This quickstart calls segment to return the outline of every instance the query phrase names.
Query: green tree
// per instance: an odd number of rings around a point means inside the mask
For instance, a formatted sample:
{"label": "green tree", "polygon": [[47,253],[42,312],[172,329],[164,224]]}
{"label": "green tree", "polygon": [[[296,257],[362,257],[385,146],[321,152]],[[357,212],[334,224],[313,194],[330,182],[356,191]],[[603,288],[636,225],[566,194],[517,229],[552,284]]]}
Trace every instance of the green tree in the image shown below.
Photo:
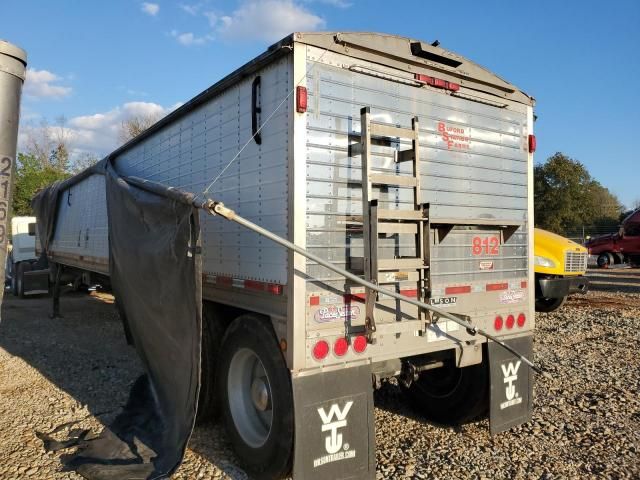
{"label": "green tree", "polygon": [[611,223],[615,224],[622,210],[622,206],[616,196],[592,177],[582,163],[559,152],[549,158],[546,163],[534,166],[534,199],[535,221],[536,225],[542,228],[562,234],[568,229],[584,225],[603,225]]}
{"label": "green tree", "polygon": [[56,181],[68,178],[71,174],[61,169],[54,164],[47,162],[43,162],[37,156],[19,153],[17,162],[12,203],[13,216],[23,216],[34,215],[31,206],[31,199],[37,192],[46,186]]}
{"label": "green tree", "polygon": [[75,158],[71,164],[68,169],[72,174],[78,173],[98,163],[99,159],[94,154],[90,153],[83,153]]}

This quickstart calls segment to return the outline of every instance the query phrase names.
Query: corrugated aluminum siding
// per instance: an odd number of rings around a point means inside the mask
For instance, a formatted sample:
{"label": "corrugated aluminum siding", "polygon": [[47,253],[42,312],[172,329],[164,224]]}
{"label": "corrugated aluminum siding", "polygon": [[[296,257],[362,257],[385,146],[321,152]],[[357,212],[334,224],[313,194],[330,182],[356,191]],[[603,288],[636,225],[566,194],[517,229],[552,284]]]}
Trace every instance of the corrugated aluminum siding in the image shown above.
{"label": "corrugated aluminum siding", "polygon": [[105,178],[101,175],[92,175],[82,180],[65,191],[61,194],[55,233],[50,248],[55,253],[65,253],[74,255],[101,258],[108,258],[108,234]]}
{"label": "corrugated aluminum siding", "polygon": [[[480,255],[472,255],[473,237],[483,239],[493,237],[500,238],[500,231],[494,227],[464,226],[458,226],[449,232],[442,241],[438,242],[436,232],[431,236],[430,257],[432,287],[447,286],[456,283],[469,283],[519,279],[527,277],[527,261],[528,255],[526,231],[521,227],[500,246],[498,255],[490,255],[483,249]],[[487,266],[486,270],[479,269],[481,263]]]}
{"label": "corrugated aluminum siding", "polygon": [[[318,51],[310,48],[307,83],[309,95],[307,146],[307,246],[311,251],[340,265],[347,265],[347,258],[362,256],[362,236],[346,231],[345,216],[361,214],[360,157],[348,157],[349,133],[360,133],[360,109],[364,106],[371,106],[372,121],[410,128],[412,116],[419,116],[420,126],[422,201],[429,204],[431,221],[454,218],[465,222],[472,218],[490,220],[527,221],[527,187],[526,114],[458,98],[425,88],[421,88],[352,71],[347,68],[351,62],[361,65],[366,63],[334,55],[325,55],[321,63],[316,63]],[[509,240],[509,246],[501,252],[500,266],[512,271],[507,276],[526,276],[526,233],[517,233]],[[392,187],[384,189],[374,187],[374,197],[379,199],[380,208],[401,209],[411,208],[413,202],[412,189]],[[411,174],[409,164],[394,164],[391,148],[373,146],[373,169],[381,172]],[[468,150],[449,149],[437,127],[440,122],[463,131],[470,138]],[[381,258],[415,254],[412,237],[407,237],[407,241],[390,239],[381,242]],[[335,288],[341,288],[345,280],[308,261],[307,274],[318,280],[329,281]],[[449,267],[467,270],[463,265],[450,265],[435,272],[444,274]],[[448,241],[458,244],[463,240],[456,232]],[[453,252],[436,254],[443,258],[461,254]],[[400,149],[411,148],[408,143],[400,145]],[[382,68],[371,63],[370,68]]]}
{"label": "corrugated aluminum siding", "polygon": [[[254,77],[249,77],[123,153],[116,159],[118,170],[127,175],[133,175],[167,184],[190,192],[202,192],[252,136],[251,123],[251,84]],[[290,102],[285,102],[261,132],[263,144],[257,145],[253,139],[210,190],[209,197],[223,202],[242,216],[286,238],[288,234],[288,181]],[[205,274],[220,275],[287,284],[287,253],[285,249],[234,223],[221,218],[202,215],[202,234],[204,269]],[[292,56],[286,56],[261,70],[261,103],[263,121],[271,114],[287,95],[292,87]]]}

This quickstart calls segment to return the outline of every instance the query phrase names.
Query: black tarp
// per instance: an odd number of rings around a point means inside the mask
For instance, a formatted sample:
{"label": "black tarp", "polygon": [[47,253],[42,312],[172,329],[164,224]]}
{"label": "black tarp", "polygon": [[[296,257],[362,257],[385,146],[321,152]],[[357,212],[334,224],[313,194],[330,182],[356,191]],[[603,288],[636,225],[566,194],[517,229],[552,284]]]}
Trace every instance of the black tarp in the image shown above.
{"label": "black tarp", "polygon": [[[65,465],[91,480],[153,479],[169,477],[180,464],[195,422],[200,374],[201,311],[202,299],[198,211],[193,205],[193,195],[160,186],[128,181],[119,175],[109,161],[103,161],[89,174],[100,173],[105,174],[109,229],[109,251],[111,283],[120,312],[125,316],[135,346],[146,372],[133,386],[127,404],[113,422],[99,436],[91,438],[84,431],[77,439],[78,451],[62,458]],[[55,219],[60,193],[74,182],[67,181],[52,185],[33,200],[43,247],[46,251],[55,229]],[[54,442],[49,436],[40,434],[49,450],[69,446],[69,442]]]}

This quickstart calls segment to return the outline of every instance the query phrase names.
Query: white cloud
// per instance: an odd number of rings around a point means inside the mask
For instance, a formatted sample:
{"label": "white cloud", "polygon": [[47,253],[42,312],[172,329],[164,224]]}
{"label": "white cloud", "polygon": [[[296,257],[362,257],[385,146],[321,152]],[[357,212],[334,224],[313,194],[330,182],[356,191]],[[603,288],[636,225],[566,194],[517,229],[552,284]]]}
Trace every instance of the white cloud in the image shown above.
{"label": "white cloud", "polygon": [[210,34],[206,34],[201,36],[198,36],[191,32],[187,32],[181,33],[175,30],[171,30],[171,34],[180,44],[185,46],[200,45],[206,44],[214,39],[214,36]]}
{"label": "white cloud", "polygon": [[[149,117],[160,118],[179,107],[181,103],[166,107],[150,102],[142,102],[136,101],[123,104],[105,112],[79,116],[68,119],[64,127],[64,136],[68,141],[72,158],[76,158],[89,152],[100,158],[111,152],[120,145],[119,135],[123,121],[133,117]],[[42,134],[44,126],[28,122],[20,126],[19,143],[19,148],[24,149],[28,142],[29,137],[37,137]]]}
{"label": "white cloud", "polygon": [[192,4],[194,5],[186,4],[179,4],[179,7],[184,11],[189,14],[193,16],[196,16],[201,6],[200,4]]}
{"label": "white cloud", "polygon": [[159,13],[160,7],[159,5],[155,3],[143,2],[141,8],[141,9],[144,13],[149,15],[151,16],[155,16]]}
{"label": "white cloud", "polygon": [[82,150],[98,152],[103,155],[108,153],[118,146],[119,142],[118,135],[123,121],[133,117],[152,117],[161,118],[174,109],[176,106],[166,108],[156,103],[135,101],[137,102],[129,102],[103,113],[98,113],[71,118],[68,122],[71,141],[73,148]]}
{"label": "white cloud", "polygon": [[270,41],[278,40],[295,31],[307,31],[320,29],[325,26],[325,20],[290,0],[248,0],[230,15],[220,17],[220,24],[217,29],[222,38],[233,39],[254,39]]}
{"label": "white cloud", "polygon": [[313,3],[315,2],[327,4],[338,8],[348,8],[352,6],[353,5],[352,3],[345,0],[304,0],[306,4],[307,3]]}
{"label": "white cloud", "polygon": [[218,19],[218,15],[215,13],[211,11],[205,11],[207,12],[203,12],[203,14],[207,19],[209,23],[209,25],[213,28],[217,25]]}
{"label": "white cloud", "polygon": [[24,91],[25,95],[34,98],[62,98],[68,96],[71,92],[73,88],[54,84],[55,83],[60,81],[61,77],[47,70],[38,70],[30,68],[27,71],[26,82],[25,80]]}

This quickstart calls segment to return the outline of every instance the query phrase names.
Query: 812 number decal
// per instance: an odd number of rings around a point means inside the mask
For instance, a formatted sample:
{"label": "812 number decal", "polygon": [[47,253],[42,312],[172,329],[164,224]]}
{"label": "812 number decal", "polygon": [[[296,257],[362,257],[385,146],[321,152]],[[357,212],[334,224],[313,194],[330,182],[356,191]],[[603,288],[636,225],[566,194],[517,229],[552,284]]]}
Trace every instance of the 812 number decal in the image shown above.
{"label": "812 number decal", "polygon": [[487,255],[499,255],[499,238],[496,236],[481,237],[477,236],[472,238],[472,254],[476,256],[484,254]]}

